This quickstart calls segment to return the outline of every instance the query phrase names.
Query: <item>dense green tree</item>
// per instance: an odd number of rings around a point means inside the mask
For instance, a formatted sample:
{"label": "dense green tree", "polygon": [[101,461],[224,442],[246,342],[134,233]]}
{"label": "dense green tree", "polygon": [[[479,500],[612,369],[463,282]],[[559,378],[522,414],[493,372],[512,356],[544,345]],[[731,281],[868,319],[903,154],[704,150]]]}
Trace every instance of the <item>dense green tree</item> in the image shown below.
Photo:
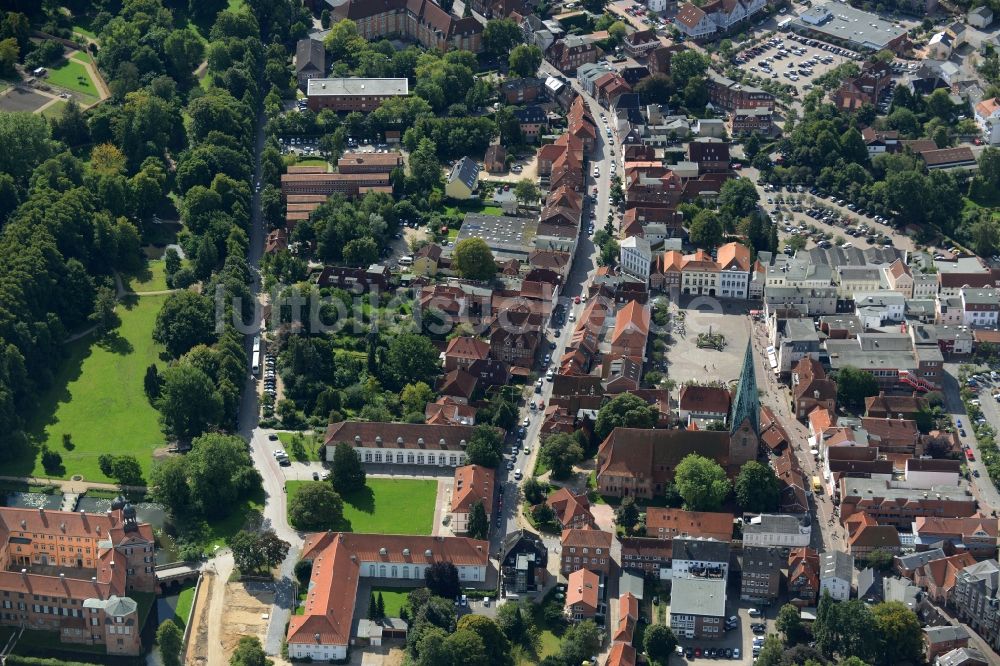
{"label": "dense green tree", "polygon": [[535,76],[542,61],[542,54],[540,49],[536,45],[523,44],[519,44],[510,51],[508,59],[509,67],[512,74],[523,77],[530,77]]}
{"label": "dense green tree", "polygon": [[799,608],[791,604],[785,604],[780,609],[776,621],[775,628],[784,635],[784,641],[787,646],[791,646],[801,642],[806,638],[807,632],[802,621]]}
{"label": "dense green tree", "polygon": [[427,337],[416,333],[405,332],[397,335],[391,340],[387,348],[385,372],[387,381],[400,388],[409,383],[422,381],[430,386],[440,371],[438,351]]}
{"label": "dense green tree", "polygon": [[730,493],[731,485],[722,467],[714,461],[696,454],[689,454],[678,464],[675,475],[675,482],[688,510],[699,511],[714,511],[719,509]]}
{"label": "dense green tree", "polygon": [[640,517],[639,509],[633,497],[629,496],[624,498],[615,511],[615,519],[616,523],[624,528],[627,534],[631,534]]}
{"label": "dense green tree", "polygon": [[365,487],[366,475],[362,462],[351,444],[339,441],[335,447],[330,480],[334,489],[342,495],[349,495]]}
{"label": "dense green tree", "polygon": [[855,408],[862,406],[866,397],[878,395],[878,382],[871,372],[850,366],[845,366],[836,373],[838,403]]}
{"label": "dense green tree", "polygon": [[488,20],[483,30],[482,40],[483,48],[486,53],[495,57],[510,53],[515,47],[523,42],[523,33],[515,21],[506,18]]}
{"label": "dense green tree", "polygon": [[530,179],[525,178],[518,181],[514,187],[514,191],[517,198],[521,203],[530,204],[535,204],[541,198],[541,193],[537,185]]}
{"label": "dense green tree", "polygon": [[521,490],[524,497],[525,501],[532,505],[539,504],[545,500],[548,489],[546,485],[534,477],[528,477],[521,486]]}
{"label": "dense green tree", "polygon": [[230,666],[273,666],[273,661],[267,657],[259,638],[256,636],[242,636],[239,641],[235,650],[230,659]]}
{"label": "dense green tree", "polygon": [[649,429],[654,428],[658,418],[658,411],[641,398],[631,393],[623,393],[616,396],[602,406],[595,422],[595,436],[602,441],[617,427]]}
{"label": "dense green tree", "polygon": [[471,538],[484,540],[488,538],[489,534],[489,520],[483,502],[477,500],[471,505],[469,513],[467,528],[467,535]]}
{"label": "dense green tree", "polygon": [[307,481],[300,486],[288,506],[288,512],[289,522],[297,529],[305,531],[319,531],[334,530],[338,528],[343,518],[343,501],[330,484],[318,481]]}
{"label": "dense green tree", "polygon": [[176,439],[187,441],[218,425],[223,415],[221,398],[212,380],[201,370],[189,363],[182,362],[165,369],[161,374],[162,382],[156,406],[160,413],[161,426],[165,434]]}
{"label": "dense green tree", "polygon": [[510,652],[511,644],[495,620],[483,615],[473,614],[467,614],[459,619],[457,625],[457,631],[470,631],[477,635],[482,642],[488,665],[493,666],[506,666],[512,664],[513,660]]}
{"label": "dense green tree", "polygon": [[905,662],[920,663],[923,651],[923,640],[922,625],[915,612],[899,601],[886,601],[875,605],[872,610],[876,629],[881,640],[881,648],[877,654],[876,662],[886,666]]}
{"label": "dense green tree", "polygon": [[756,662],[756,666],[781,666],[784,649],[780,640],[777,636],[771,635],[766,638]]}
{"label": "dense green tree", "polygon": [[378,260],[378,247],[374,239],[370,237],[363,237],[350,240],[345,245],[343,249],[343,255],[344,263],[350,266],[366,267],[371,265]]}
{"label": "dense green tree", "polygon": [[157,316],[152,338],[166,347],[167,351],[176,358],[198,344],[209,343],[214,340],[214,308],[211,298],[187,290],[169,295]]}
{"label": "dense green tree", "polygon": [[162,622],[156,632],[156,642],[159,647],[162,663],[166,666],[181,666],[180,653],[183,641],[183,633],[173,619]]}
{"label": "dense green tree", "polygon": [[227,539],[227,544],[232,552],[235,564],[243,573],[254,573],[275,567],[282,562],[287,555],[290,545],[279,538],[273,530],[267,529],[259,532],[245,530],[238,532]]}
{"label": "dense green tree", "polygon": [[718,214],[713,211],[705,209],[699,212],[690,223],[689,234],[690,241],[696,248],[707,249],[716,248],[723,242],[724,226]]}
{"label": "dense green tree", "polygon": [[563,635],[560,644],[560,656],[568,666],[579,666],[583,661],[588,660],[597,653],[600,646],[600,631],[595,623],[591,620],[586,620],[572,625]]}
{"label": "dense green tree", "polygon": [[466,446],[467,463],[490,468],[494,468],[498,466],[502,457],[503,449],[503,442],[497,430],[491,426],[480,424],[476,428]]}
{"label": "dense green tree", "polygon": [[707,57],[700,52],[692,49],[688,49],[675,54],[671,61],[670,74],[677,89],[683,89],[691,79],[702,76],[706,73],[709,63]]}
{"label": "dense green tree", "polygon": [[450,562],[436,561],[425,569],[425,584],[432,594],[447,599],[453,599],[460,594],[460,586],[457,568]]}
{"label": "dense green tree", "polygon": [[728,179],[720,189],[719,202],[721,212],[731,220],[735,220],[749,215],[757,210],[759,197],[755,186],[749,179],[743,178]]}
{"label": "dense green tree", "polygon": [[756,461],[749,461],[742,466],[734,484],[735,496],[740,507],[746,512],[757,513],[773,512],[777,509],[781,488],[780,483],[771,467],[762,464]]}
{"label": "dense green tree", "polygon": [[47,159],[51,153],[50,128],[44,117],[35,114],[0,112],[0,171],[12,176],[21,183],[26,183],[35,166]]}
{"label": "dense green tree", "polygon": [[496,263],[491,250],[484,240],[477,238],[468,238],[458,242],[455,246],[452,257],[453,268],[463,277],[471,280],[488,281],[494,279],[496,272]]}
{"label": "dense green tree", "polygon": [[675,636],[669,627],[659,623],[647,626],[644,636],[643,647],[646,654],[652,662],[661,666],[666,666],[678,643]]}
{"label": "dense green tree", "polygon": [[574,436],[564,433],[547,436],[542,442],[540,455],[543,462],[550,468],[552,477],[556,479],[565,479],[569,477],[575,464],[583,460],[584,453],[582,448]]}

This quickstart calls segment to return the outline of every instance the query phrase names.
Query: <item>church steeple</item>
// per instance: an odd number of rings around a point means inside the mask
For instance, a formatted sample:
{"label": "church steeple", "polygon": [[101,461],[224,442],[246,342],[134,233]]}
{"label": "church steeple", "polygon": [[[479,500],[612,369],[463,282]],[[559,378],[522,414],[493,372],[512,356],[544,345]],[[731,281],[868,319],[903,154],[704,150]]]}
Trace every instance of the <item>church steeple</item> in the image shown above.
{"label": "church steeple", "polygon": [[748,341],[737,387],[732,405],[729,423],[730,427],[730,435],[734,435],[743,425],[748,419],[754,435],[758,436],[760,431],[759,420],[760,408],[753,355],[750,341]]}

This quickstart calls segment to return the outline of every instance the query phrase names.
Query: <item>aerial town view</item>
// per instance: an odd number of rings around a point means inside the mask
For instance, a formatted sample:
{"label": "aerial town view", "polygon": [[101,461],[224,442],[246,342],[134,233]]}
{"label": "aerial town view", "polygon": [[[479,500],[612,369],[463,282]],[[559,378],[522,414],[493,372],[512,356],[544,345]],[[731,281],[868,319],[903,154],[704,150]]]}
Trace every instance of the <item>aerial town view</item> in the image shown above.
{"label": "aerial town view", "polygon": [[376,666],[668,666],[722,661],[757,666],[1000,666],[1000,0],[0,0],[0,666],[253,666],[324,663]]}

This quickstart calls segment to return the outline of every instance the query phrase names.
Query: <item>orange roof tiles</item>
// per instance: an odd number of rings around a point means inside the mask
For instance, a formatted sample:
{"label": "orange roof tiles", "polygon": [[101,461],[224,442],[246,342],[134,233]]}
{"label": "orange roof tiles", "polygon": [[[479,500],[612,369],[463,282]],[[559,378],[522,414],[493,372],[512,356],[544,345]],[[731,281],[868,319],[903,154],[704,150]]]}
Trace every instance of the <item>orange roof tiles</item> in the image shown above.
{"label": "orange roof tiles", "polygon": [[717,262],[722,269],[738,270],[746,272],[750,270],[750,252],[747,247],[739,243],[732,242],[721,246],[717,252]]}
{"label": "orange roof tiles", "polygon": [[561,544],[563,548],[568,547],[586,547],[610,549],[613,537],[611,533],[595,529],[567,529],[562,532],[561,537]]}
{"label": "orange roof tiles", "polygon": [[466,465],[456,469],[455,473],[451,509],[452,513],[469,513],[473,504],[478,501],[483,503],[487,516],[491,515],[495,483],[495,470],[478,465]]}
{"label": "orange roof tiles", "polygon": [[567,586],[565,606],[569,608],[579,604],[596,613],[598,605],[600,579],[597,574],[587,569],[578,569],[567,576]]}
{"label": "orange roof tiles", "polygon": [[729,513],[715,512],[700,512],[669,508],[649,507],[647,511],[646,525],[647,535],[651,537],[668,538],[685,535],[712,538],[729,543],[732,539],[734,515]]}

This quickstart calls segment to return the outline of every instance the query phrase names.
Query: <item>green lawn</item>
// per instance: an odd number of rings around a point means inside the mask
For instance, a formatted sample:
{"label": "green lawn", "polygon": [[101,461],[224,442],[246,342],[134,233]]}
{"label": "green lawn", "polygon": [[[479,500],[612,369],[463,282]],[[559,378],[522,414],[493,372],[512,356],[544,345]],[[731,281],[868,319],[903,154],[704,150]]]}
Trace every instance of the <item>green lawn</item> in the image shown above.
{"label": "green lawn", "polygon": [[99,91],[82,63],[71,60],[65,60],[61,66],[50,69],[47,80],[53,85],[96,98],[100,97]]}
{"label": "green lawn", "polygon": [[[368,533],[428,535],[432,533],[437,484],[436,480],[421,480],[369,478],[363,491],[344,496],[344,520],[337,530]],[[286,486],[289,502],[305,481],[287,481]]]}
{"label": "green lawn", "polygon": [[149,260],[144,268],[136,275],[130,277],[128,285],[129,289],[138,293],[161,291],[168,289],[165,272],[165,260]]}
{"label": "green lawn", "polygon": [[502,208],[492,204],[487,204],[482,199],[476,198],[464,201],[448,200],[448,204],[444,206],[444,211],[451,216],[461,215],[470,212],[499,216],[503,214]]}
{"label": "green lawn", "polygon": [[59,100],[44,109],[39,114],[48,119],[58,118],[62,115],[63,111],[68,104],[68,102],[64,100]]}
{"label": "green lawn", "polygon": [[257,495],[246,500],[243,506],[233,512],[226,518],[220,521],[208,523],[208,529],[204,546],[205,551],[210,555],[216,547],[225,547],[227,539],[243,529],[251,513],[263,511],[265,498],[262,489]]}
{"label": "green lawn", "polygon": [[293,458],[300,461],[321,462],[320,447],[324,436],[315,434],[309,435],[300,434],[304,441],[304,457],[297,457],[291,449],[293,438],[301,433],[287,432],[277,432],[279,440],[286,451]]}
{"label": "green lawn", "polygon": [[182,629],[186,627],[191,615],[194,598],[195,585],[191,585],[182,589],[179,595],[174,620]]}
{"label": "green lawn", "polygon": [[399,617],[401,608],[404,606],[407,600],[409,591],[408,589],[377,587],[371,589],[377,598],[380,592],[383,598],[385,613],[386,617]]}
{"label": "green lawn", "polygon": [[[165,442],[158,425],[158,413],[150,404],[144,392],[143,381],[146,369],[152,363],[160,364],[158,356],[163,349],[151,340],[155,318],[167,296],[147,296],[120,303],[116,311],[122,322],[117,329],[99,341],[92,334],[68,345],[68,355],[54,379],[52,388],[42,396],[35,413],[28,417],[28,432],[32,448],[8,466],[9,474],[47,476],[41,465],[39,452],[43,443],[61,454],[64,468],[55,477],[66,478],[78,473],[88,480],[108,481],[98,468],[98,456],[105,452],[128,453],[136,456],[147,475],[150,469],[152,450]],[[71,434],[71,451],[63,446],[63,433]]]}
{"label": "green lawn", "polygon": [[306,158],[304,159],[300,159],[295,162],[295,166],[322,166],[328,168],[331,166],[326,160],[318,158]]}
{"label": "green lawn", "polygon": [[228,0],[228,5],[227,9],[234,12],[239,11],[245,6],[245,0]]}
{"label": "green lawn", "polygon": [[84,62],[88,64],[94,64],[93,58],[86,51],[80,50],[70,54],[70,58],[78,60]]}

